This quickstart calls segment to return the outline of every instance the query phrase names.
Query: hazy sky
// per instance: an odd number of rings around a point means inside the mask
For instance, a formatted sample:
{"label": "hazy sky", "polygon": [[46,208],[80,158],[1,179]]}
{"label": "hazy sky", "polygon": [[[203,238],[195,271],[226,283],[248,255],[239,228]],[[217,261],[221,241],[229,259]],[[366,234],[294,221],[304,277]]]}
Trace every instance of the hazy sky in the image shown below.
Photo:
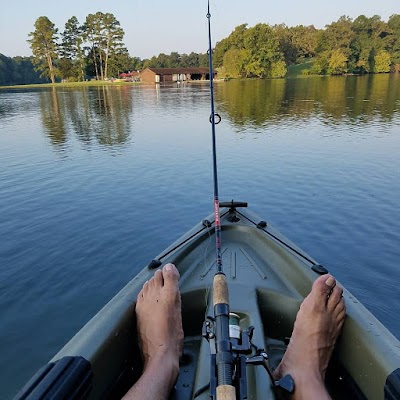
{"label": "hazy sky", "polygon": [[[65,1],[43,0],[19,0],[17,1],[8,1],[1,7],[0,22],[0,52],[7,56],[32,55],[27,42],[29,32],[34,31],[34,22],[40,16],[47,16],[62,31],[67,20],[74,14],[82,23],[87,14],[99,11],[113,13],[125,31],[125,43],[131,55],[146,59],[161,52],[168,54],[173,50],[180,53],[205,52],[207,48],[207,21],[205,16],[207,8],[207,0],[173,0],[169,1],[139,0],[126,1],[118,0],[109,1],[103,0],[69,0]],[[345,14],[353,18],[363,14],[369,17],[378,14],[386,21],[393,14],[400,14],[400,0],[338,0],[329,2],[325,0],[270,1],[266,0],[211,0],[213,43],[227,36],[238,24],[247,23],[252,26],[259,22],[263,22],[271,24],[284,23],[289,26],[314,24],[317,28],[321,28]]]}

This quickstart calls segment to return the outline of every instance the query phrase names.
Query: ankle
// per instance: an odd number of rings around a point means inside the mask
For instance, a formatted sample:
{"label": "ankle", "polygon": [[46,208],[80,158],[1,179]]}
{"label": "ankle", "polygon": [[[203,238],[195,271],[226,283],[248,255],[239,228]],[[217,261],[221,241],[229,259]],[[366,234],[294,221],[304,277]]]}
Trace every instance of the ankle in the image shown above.
{"label": "ankle", "polygon": [[144,364],[144,373],[149,372],[154,373],[154,371],[158,371],[156,373],[172,387],[175,383],[179,374],[179,358],[167,351],[160,351],[156,354],[155,354],[147,359]]}
{"label": "ankle", "polygon": [[293,373],[292,376],[295,382],[295,387],[294,400],[301,400],[312,399],[314,398],[320,400],[331,399],[326,389],[323,376],[320,372],[311,372],[313,371],[303,372]]}

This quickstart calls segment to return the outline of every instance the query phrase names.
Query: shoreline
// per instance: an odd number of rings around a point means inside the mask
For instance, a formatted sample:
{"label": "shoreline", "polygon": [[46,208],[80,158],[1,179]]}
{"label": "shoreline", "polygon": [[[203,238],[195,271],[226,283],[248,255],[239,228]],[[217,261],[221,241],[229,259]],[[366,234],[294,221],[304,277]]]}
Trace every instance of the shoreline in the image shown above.
{"label": "shoreline", "polygon": [[[195,84],[208,83],[208,80],[192,80],[194,81],[176,82],[163,82],[159,83],[153,82],[123,82],[100,81],[76,82],[58,83],[28,84],[12,85],[0,86],[0,89],[19,89],[52,88],[90,87],[103,86],[154,86],[158,85],[163,86],[168,86],[172,84]],[[337,78],[340,77],[345,78],[350,76],[355,77],[361,77],[379,75],[398,75],[392,71],[391,73],[373,74],[354,74],[332,75],[307,75],[303,74],[291,76],[289,75],[282,78],[224,78],[214,79],[214,83],[224,82],[234,80],[262,80],[269,79],[273,80],[280,79],[307,78],[318,77],[322,78],[329,77],[333,77]]]}

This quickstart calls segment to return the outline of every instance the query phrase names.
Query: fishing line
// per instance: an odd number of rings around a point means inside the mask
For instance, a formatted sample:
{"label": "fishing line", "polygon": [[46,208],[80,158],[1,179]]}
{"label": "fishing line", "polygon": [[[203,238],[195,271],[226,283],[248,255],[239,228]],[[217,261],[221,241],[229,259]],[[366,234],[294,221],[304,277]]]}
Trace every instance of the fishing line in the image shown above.
{"label": "fishing line", "polygon": [[[210,0],[208,0],[207,18],[208,20],[208,31],[209,47],[208,51],[209,59],[209,67],[210,95],[211,111],[210,120],[212,127],[212,143],[213,165],[214,200],[214,208],[216,248],[217,272],[222,274],[223,270],[222,266],[221,243],[221,236],[220,219],[219,206],[218,183],[217,165],[216,144],[216,137],[215,126],[221,121],[221,117],[215,113],[214,98],[214,87],[213,80],[214,76],[213,67],[212,46],[211,29]],[[216,116],[218,120],[216,123]]]}
{"label": "fishing line", "polygon": [[208,7],[207,11],[208,27],[209,48],[208,52],[209,58],[209,74],[211,111],[210,120],[212,127],[213,172],[214,194],[214,222],[216,249],[216,260],[217,270],[214,275],[213,284],[213,294],[214,318],[212,322],[209,319],[205,324],[208,339],[212,335],[211,354],[212,369],[214,373],[210,382],[210,393],[212,398],[216,394],[215,398],[219,400],[232,400],[236,399],[236,390],[234,384],[234,362],[230,339],[229,322],[229,297],[227,281],[222,266],[221,237],[220,214],[219,206],[218,185],[215,126],[221,121],[221,117],[215,113],[214,100],[214,92],[213,79],[214,77],[212,51],[210,1],[208,0]]}
{"label": "fishing line", "polygon": [[[206,246],[204,253],[204,263],[203,274],[206,275],[208,268],[207,256],[208,250],[211,244],[211,227],[207,229],[208,237],[207,243]],[[208,303],[210,291],[212,286],[211,282],[206,285],[205,296],[205,307],[204,314],[205,319],[207,317],[208,309],[209,301]]]}

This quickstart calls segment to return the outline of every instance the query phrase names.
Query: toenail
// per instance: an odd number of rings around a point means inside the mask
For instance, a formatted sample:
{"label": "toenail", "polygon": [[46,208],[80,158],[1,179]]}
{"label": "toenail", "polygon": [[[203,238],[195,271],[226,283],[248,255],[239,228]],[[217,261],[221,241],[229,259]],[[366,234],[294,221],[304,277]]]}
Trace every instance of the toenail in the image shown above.
{"label": "toenail", "polygon": [[326,285],[330,287],[332,287],[334,285],[335,281],[335,279],[334,278],[330,276],[325,282]]}
{"label": "toenail", "polygon": [[170,263],[168,263],[167,265],[166,263],[165,269],[168,271],[172,271],[174,267],[174,265]]}

